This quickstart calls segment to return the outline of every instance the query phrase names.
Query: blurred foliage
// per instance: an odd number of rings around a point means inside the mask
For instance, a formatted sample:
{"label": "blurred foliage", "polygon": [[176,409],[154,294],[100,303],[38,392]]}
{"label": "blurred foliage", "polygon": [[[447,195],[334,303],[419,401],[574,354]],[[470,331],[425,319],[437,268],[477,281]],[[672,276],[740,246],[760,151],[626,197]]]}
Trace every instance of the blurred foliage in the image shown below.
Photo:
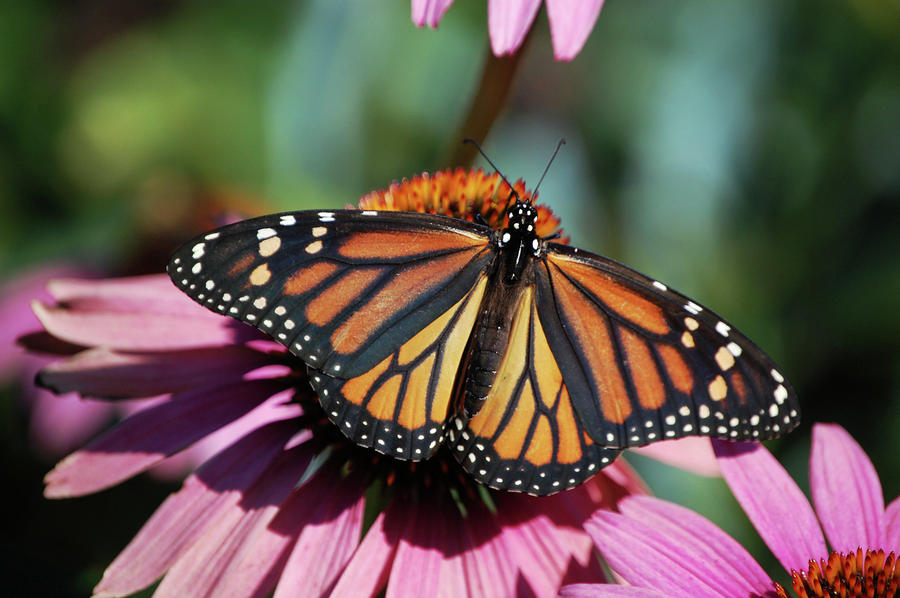
{"label": "blurred foliage", "polygon": [[[535,182],[560,136],[569,141],[541,188],[542,199],[561,215],[574,243],[629,263],[723,313],[782,363],[805,404],[804,427],[773,447],[804,486],[811,422],[838,421],[858,439],[876,464],[889,499],[900,491],[900,138],[900,3],[880,0],[723,0],[609,0],[583,53],[571,63],[553,62],[545,14],[539,15],[508,106],[483,144],[507,175]],[[458,0],[435,32],[411,25],[408,1],[364,2],[192,2],[175,0],[42,2],[0,3],[0,268],[5,276],[65,256],[114,274],[163,270],[167,250],[191,232],[190,213],[209,202],[245,213],[348,205],[369,190],[423,170],[439,168],[473,96],[488,45],[484,3]],[[6,573],[46,595],[85,595],[104,567],[168,490],[143,479],[91,498],[49,503],[40,497],[40,477],[49,465],[24,451],[23,416],[11,389],[3,397],[5,477],[13,491],[17,523],[3,532]],[[654,490],[709,514],[748,543],[757,541],[719,481],[706,481],[639,461]]]}

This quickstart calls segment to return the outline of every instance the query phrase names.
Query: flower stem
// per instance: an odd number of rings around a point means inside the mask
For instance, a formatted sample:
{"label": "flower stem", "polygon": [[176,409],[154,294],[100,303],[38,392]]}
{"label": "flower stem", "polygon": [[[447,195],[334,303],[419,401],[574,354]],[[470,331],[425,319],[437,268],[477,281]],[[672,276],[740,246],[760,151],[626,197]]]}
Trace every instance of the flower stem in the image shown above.
{"label": "flower stem", "polygon": [[472,99],[465,119],[452,138],[441,164],[445,167],[470,167],[477,155],[477,150],[473,145],[460,143],[464,137],[470,137],[480,142],[484,140],[505,104],[512,88],[513,82],[525,49],[531,37],[530,31],[521,47],[512,56],[495,57],[488,43],[486,47],[486,57],[477,91]]}

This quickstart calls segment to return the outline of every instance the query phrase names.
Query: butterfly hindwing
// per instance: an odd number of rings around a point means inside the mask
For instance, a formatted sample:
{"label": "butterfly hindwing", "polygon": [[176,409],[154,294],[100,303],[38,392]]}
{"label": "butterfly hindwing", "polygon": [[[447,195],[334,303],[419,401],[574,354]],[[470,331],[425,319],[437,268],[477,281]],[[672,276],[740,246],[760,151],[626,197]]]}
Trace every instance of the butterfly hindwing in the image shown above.
{"label": "butterfly hindwing", "polygon": [[576,486],[613,461],[620,451],[603,447],[588,435],[575,412],[556,357],[550,347],[538,316],[534,287],[528,286],[520,294],[517,304],[505,307],[515,310],[506,351],[498,367],[496,379],[480,411],[466,423],[461,417],[451,421],[448,434],[454,454],[465,470],[477,480],[493,488],[528,492],[532,494],[547,494]]}
{"label": "butterfly hindwing", "polygon": [[485,290],[487,279],[483,274],[470,292],[370,370],[356,377],[329,376],[316,370],[310,372],[313,385],[329,418],[350,438],[358,444],[401,459],[418,460],[430,458],[444,440],[444,424],[454,410],[453,393],[460,366]]}
{"label": "butterfly hindwing", "polygon": [[537,288],[539,314],[572,395],[575,409],[594,440],[611,447],[641,446],[655,441],[693,435],[704,435],[739,440],[771,438],[796,426],[799,407],[795,395],[771,361],[754,343],[712,312],[666,286],[606,258],[561,245],[549,244],[548,255],[539,268]]}

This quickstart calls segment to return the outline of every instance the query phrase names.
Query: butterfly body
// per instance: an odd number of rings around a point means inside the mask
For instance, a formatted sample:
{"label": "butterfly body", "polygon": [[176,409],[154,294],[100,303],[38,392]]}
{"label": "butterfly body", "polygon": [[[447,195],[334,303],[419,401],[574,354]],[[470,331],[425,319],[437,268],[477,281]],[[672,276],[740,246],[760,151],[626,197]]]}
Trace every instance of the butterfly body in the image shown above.
{"label": "butterfly body", "polygon": [[168,264],[172,280],[198,303],[258,327],[305,362],[325,413],[354,442],[403,460],[427,459],[446,443],[466,472],[491,487],[544,495],[580,484],[614,459],[625,448],[692,434],[744,440],[770,438],[792,429],[800,419],[796,397],[768,356],[718,316],[668,287],[611,260],[539,237],[535,231],[536,211],[529,202],[517,201],[508,212],[508,225],[497,228],[441,216],[389,211],[311,211],[272,215],[231,225],[187,243]]}
{"label": "butterfly body", "polygon": [[464,422],[477,414],[489,394],[507,347],[515,313],[508,306],[516,304],[523,290],[531,284],[533,277],[532,266],[542,244],[534,229],[537,212],[523,202],[516,202],[508,213],[508,226],[498,231],[492,238],[495,256],[487,272],[488,289],[482,301],[474,327],[471,342],[464,359],[465,367],[460,368],[465,387],[463,418]]}

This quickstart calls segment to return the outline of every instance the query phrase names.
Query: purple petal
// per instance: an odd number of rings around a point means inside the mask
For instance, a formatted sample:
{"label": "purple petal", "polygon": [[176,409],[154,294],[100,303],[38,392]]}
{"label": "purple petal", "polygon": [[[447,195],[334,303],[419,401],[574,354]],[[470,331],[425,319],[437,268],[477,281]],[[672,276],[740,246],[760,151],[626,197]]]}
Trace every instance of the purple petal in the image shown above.
{"label": "purple petal", "polygon": [[432,28],[436,28],[443,15],[453,2],[453,0],[412,0],[411,9],[412,20],[416,26],[421,27],[426,25]]}
{"label": "purple petal", "polygon": [[559,594],[560,598],[669,598],[677,598],[672,594],[661,593],[657,591],[638,587],[609,584],[574,584],[563,587]]}
{"label": "purple petal", "polygon": [[223,316],[208,318],[207,314],[214,315],[198,305],[191,309],[182,309],[176,314],[154,311],[152,306],[143,311],[90,311],[68,307],[51,307],[34,301],[32,308],[46,330],[62,340],[83,346],[107,346],[113,349],[139,351],[170,350],[236,344],[254,336],[253,329]]}
{"label": "purple petal", "polygon": [[519,48],[530,28],[540,6],[541,0],[488,0],[488,25],[492,49],[495,56],[501,56],[507,54],[512,54]]}
{"label": "purple petal", "polygon": [[163,273],[153,275],[93,280],[70,278],[58,278],[50,281],[47,286],[50,295],[58,301],[69,303],[85,301],[101,301],[112,304],[127,305],[130,301],[139,300],[144,304],[155,297],[159,300],[175,300],[182,294]]}
{"label": "purple petal", "polygon": [[889,504],[885,510],[885,551],[895,551],[895,554],[900,555],[900,496]]}
{"label": "purple petal", "polygon": [[269,526],[289,494],[294,488],[309,464],[311,455],[306,442],[280,454],[263,477],[245,492],[238,503],[230,507],[215,521],[210,523],[194,544],[178,559],[165,576],[154,594],[155,597],[212,596],[265,596],[273,587],[284,563],[285,549],[291,539],[272,531]]}
{"label": "purple petal", "polygon": [[[703,575],[715,564],[706,563],[684,550],[677,538],[670,538],[645,523],[620,514],[601,510],[585,526],[588,532],[614,572],[618,574],[629,584],[681,596],[689,596],[707,598],[723,598],[748,594],[746,589],[735,583],[724,592],[708,584],[709,580]],[[719,530],[718,534],[726,535]]]}
{"label": "purple petal", "polygon": [[471,516],[466,517],[460,528],[464,533],[462,540],[463,563],[469,581],[470,595],[489,595],[492,590],[496,595],[513,595],[516,588],[517,573],[515,564],[509,561],[501,544],[497,539],[501,532],[495,517],[484,509],[472,510]]}
{"label": "purple petal", "polygon": [[385,588],[396,551],[398,538],[404,515],[396,512],[396,501],[378,515],[341,575],[333,591],[332,596],[374,596]]}
{"label": "purple petal", "polygon": [[127,546],[107,568],[101,581],[94,590],[95,596],[118,596],[131,594],[148,586],[159,577],[199,538],[210,523],[219,519],[221,515],[240,501],[247,489],[265,475],[275,457],[281,453],[286,442],[296,431],[296,424],[290,420],[266,425],[242,438],[207,462],[185,480],[182,489],[167,498]]}
{"label": "purple petal", "polygon": [[597,20],[603,5],[603,0],[582,0],[575,2],[568,0],[547,0],[547,10],[555,58],[559,60],[567,61],[572,59],[581,51]]}
{"label": "purple petal", "polygon": [[793,569],[806,570],[809,560],[824,558],[828,555],[824,538],[813,510],[800,488],[787,472],[767,450],[759,444],[722,441],[712,442],[725,481],[760,535],[772,552],[789,573]]}
{"label": "purple petal", "polygon": [[630,450],[644,456],[652,458],[661,462],[702,476],[717,477],[721,475],[709,438],[705,437],[688,437],[680,439],[656,442],[646,446]]}
{"label": "purple petal", "polygon": [[883,528],[884,502],[880,481],[873,465],[861,447],[841,426],[833,424],[817,424],[813,427],[812,446],[810,460],[810,483],[813,500],[820,521],[831,546],[837,551],[846,553],[855,551],[858,547],[867,548],[881,548],[884,542]]}
{"label": "purple petal", "polygon": [[574,520],[573,514],[567,509],[566,498],[562,495],[543,498],[537,498],[520,495],[509,495],[499,504],[497,516],[503,532],[497,541],[504,547],[505,557],[518,571],[517,585],[525,585],[537,595],[556,594],[564,578],[574,562],[586,567],[592,551],[591,540]]}
{"label": "purple petal", "polygon": [[55,395],[42,389],[36,388],[29,394],[32,400],[29,424],[29,435],[31,442],[40,454],[55,459],[76,449],[114,420],[115,407],[105,402],[82,399],[74,393]]}
{"label": "purple petal", "polygon": [[386,598],[413,598],[437,595],[443,581],[440,575],[441,553],[445,548],[445,515],[426,501],[408,501],[404,510],[406,524],[400,536],[386,592]]}
{"label": "purple petal", "polygon": [[[321,470],[318,476],[318,488],[308,484],[284,504],[283,512],[287,514],[292,509],[300,510],[305,514],[304,525],[285,565],[283,572],[273,598],[285,598],[293,596],[328,596],[339,575],[343,571],[359,543],[365,502],[364,485],[355,479],[340,479],[336,474],[335,469]],[[282,526],[280,513],[271,525],[276,528]]]}
{"label": "purple petal", "polygon": [[0,284],[0,380],[9,377],[16,371],[19,360],[24,356],[20,347],[16,346],[15,339],[23,334],[39,329],[39,323],[30,308],[30,302],[34,299],[50,300],[50,294],[45,290],[48,280],[60,276],[70,276],[79,274],[77,267],[61,264],[40,267],[23,273]]}
{"label": "purple petal", "polygon": [[681,553],[687,555],[698,564],[694,568],[695,573],[716,589],[725,593],[740,588],[762,596],[772,588],[772,581],[749,553],[735,540],[707,519],[687,508],[652,497],[636,496],[623,499],[619,505],[621,513],[654,529],[656,534],[664,536],[675,544],[681,545]]}
{"label": "purple petal", "polygon": [[214,348],[146,353],[123,353],[100,347],[83,351],[67,359],[58,361],[47,366],[39,374],[38,383],[59,393],[77,391],[83,396],[112,398],[149,397],[240,380],[242,375],[271,361],[269,356],[241,345]]}
{"label": "purple petal", "polygon": [[[145,470],[247,413],[283,389],[283,384],[267,381],[248,381],[217,388],[207,388],[174,396],[170,401],[140,412],[120,423],[117,427],[61,461],[45,478],[45,494],[49,499],[83,495],[114,485]],[[282,402],[288,397],[276,397],[277,402]]]}

